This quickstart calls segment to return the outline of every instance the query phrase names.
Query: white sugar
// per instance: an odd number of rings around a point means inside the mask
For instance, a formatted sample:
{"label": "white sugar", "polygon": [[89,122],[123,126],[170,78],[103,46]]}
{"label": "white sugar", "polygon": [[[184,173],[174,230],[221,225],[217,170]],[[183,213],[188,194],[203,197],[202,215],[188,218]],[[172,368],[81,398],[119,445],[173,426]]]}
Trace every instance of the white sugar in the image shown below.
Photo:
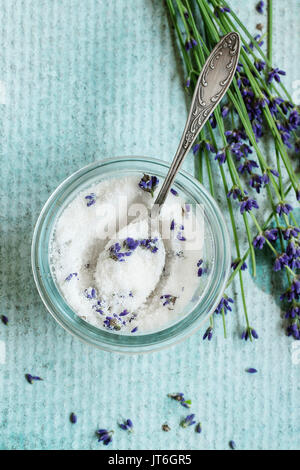
{"label": "white sugar", "polygon": [[185,309],[193,298],[199,282],[197,263],[202,256],[204,231],[203,219],[200,215],[191,224],[191,214],[184,210],[185,204],[181,198],[173,194],[169,195],[161,213],[160,226],[152,229],[149,237],[149,221],[147,217],[143,217],[138,221],[128,223],[128,207],[133,218],[143,212],[143,208],[151,208],[154,198],[138,186],[141,175],[101,182],[77,194],[62,213],[56,223],[51,244],[51,262],[52,272],[58,287],[67,302],[77,315],[97,327],[120,333],[135,334],[158,330],[181,318]]}

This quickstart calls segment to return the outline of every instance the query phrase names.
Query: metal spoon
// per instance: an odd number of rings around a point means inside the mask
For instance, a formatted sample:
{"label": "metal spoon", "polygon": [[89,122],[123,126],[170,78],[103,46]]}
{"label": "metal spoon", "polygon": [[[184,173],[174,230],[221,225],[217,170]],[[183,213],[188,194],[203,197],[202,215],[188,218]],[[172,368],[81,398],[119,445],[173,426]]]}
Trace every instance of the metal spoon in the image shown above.
{"label": "metal spoon", "polygon": [[231,32],[222,38],[222,39],[215,47],[205,63],[198,79],[194,93],[189,114],[183,134],[174,158],[164,182],[154,204],[160,210],[169,192],[169,190],[184,159],[194,143],[201,130],[219,103],[226,93],[231,83],[235,73],[239,58],[241,42],[239,34],[235,32]]}

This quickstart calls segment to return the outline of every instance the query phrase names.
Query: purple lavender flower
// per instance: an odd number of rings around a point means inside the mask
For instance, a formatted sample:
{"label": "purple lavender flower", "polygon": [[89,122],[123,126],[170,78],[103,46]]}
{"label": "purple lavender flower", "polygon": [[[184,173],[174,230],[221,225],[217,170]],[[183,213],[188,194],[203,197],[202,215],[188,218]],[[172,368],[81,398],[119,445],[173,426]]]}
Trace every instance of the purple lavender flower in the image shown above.
{"label": "purple lavender flower", "polygon": [[255,66],[258,71],[259,72],[260,72],[264,71],[266,64],[264,61],[260,60],[256,60],[254,63]]}
{"label": "purple lavender flower", "polygon": [[7,325],[9,321],[7,316],[5,315],[1,315],[1,320],[4,325]]}
{"label": "purple lavender flower", "polygon": [[268,241],[273,242],[277,240],[278,236],[278,229],[269,229],[264,232],[265,236],[268,240]]}
{"label": "purple lavender flower", "polygon": [[238,187],[234,187],[228,192],[227,197],[230,198],[232,196],[234,200],[238,199],[242,196],[242,192]]}
{"label": "purple lavender flower", "polygon": [[64,280],[69,282],[73,277],[77,277],[78,275],[78,273],[71,273],[65,278],[66,279]]}
{"label": "purple lavender flower", "polygon": [[279,175],[278,171],[274,169],[270,169],[270,171],[274,176],[278,178],[279,176]]}
{"label": "purple lavender flower", "polygon": [[119,426],[121,429],[127,431],[132,432],[133,430],[133,424],[131,420],[129,419],[127,419],[127,420],[123,422],[125,423],[120,423]]}
{"label": "purple lavender flower", "polygon": [[249,368],[245,371],[251,374],[253,374],[259,372],[254,368]]}
{"label": "purple lavender flower", "polygon": [[233,450],[237,449],[236,448],[236,444],[232,439],[229,443],[230,448]]}
{"label": "purple lavender flower", "polygon": [[285,318],[288,319],[288,318],[293,319],[297,317],[295,316],[299,316],[300,318],[300,306],[298,305],[291,305],[293,306],[289,308],[285,314]]}
{"label": "purple lavender flower", "polygon": [[297,238],[300,232],[300,230],[298,227],[290,226],[284,230],[282,231],[283,237],[286,241],[293,237],[296,238]]}
{"label": "purple lavender flower", "polygon": [[95,193],[92,193],[86,196],[85,197],[85,198],[87,202],[87,207],[89,207],[96,203],[96,197]]}
{"label": "purple lavender flower", "polygon": [[219,18],[219,13],[229,13],[231,12],[230,8],[226,7],[217,6],[214,10],[214,13],[217,18]]}
{"label": "purple lavender flower", "polygon": [[287,114],[289,110],[289,109],[293,108],[294,105],[291,102],[282,100],[280,104],[280,107],[284,114],[287,115]]}
{"label": "purple lavender flower", "polygon": [[259,337],[255,329],[252,328],[251,331],[252,336],[254,339],[258,339]]}
{"label": "purple lavender flower", "polygon": [[256,10],[261,14],[265,13],[264,12],[264,1],[261,0],[256,6]]}
{"label": "purple lavender flower", "polygon": [[253,208],[258,209],[259,207],[256,201],[256,200],[245,197],[241,202],[240,207],[240,211],[242,215],[246,210],[246,212],[250,212]]}
{"label": "purple lavender flower", "polygon": [[119,314],[120,318],[121,316],[125,316],[129,314],[129,311],[126,309],[125,309]]}
{"label": "purple lavender flower", "polygon": [[263,247],[265,243],[265,239],[263,235],[259,235],[255,237],[253,241],[253,245],[254,247],[260,249],[260,251]]}
{"label": "purple lavender flower", "polygon": [[113,430],[109,431],[105,429],[100,429],[96,431],[96,435],[98,436],[98,442],[100,442],[102,441],[104,445],[108,445],[111,441],[112,443],[112,435],[114,432]]}
{"label": "purple lavender flower", "polygon": [[224,164],[226,161],[226,154],[225,149],[223,149],[217,153],[215,159],[216,160],[220,163],[218,164]]}
{"label": "purple lavender flower", "polygon": [[137,240],[132,239],[134,238],[129,237],[124,240],[123,244],[128,250],[133,251],[139,246],[140,242]]}
{"label": "purple lavender flower", "polygon": [[199,434],[202,432],[201,423],[200,422],[196,425],[195,430],[195,432]]}
{"label": "purple lavender flower", "polygon": [[278,255],[275,261],[274,266],[274,271],[276,272],[284,268],[289,262],[289,258],[287,254],[285,253],[281,253],[283,254]]}
{"label": "purple lavender flower", "polygon": [[238,167],[238,171],[242,174],[246,172],[248,172],[251,176],[252,171],[254,168],[258,168],[258,164],[253,160],[246,160],[245,163],[244,163]]}
{"label": "purple lavender flower", "polygon": [[35,380],[36,381],[42,381],[43,379],[37,376],[32,376],[32,375],[27,373],[26,375],[25,373],[25,377],[28,383],[33,384]]}
{"label": "purple lavender flower", "polygon": [[177,297],[169,294],[165,294],[165,295],[160,296],[160,298],[163,302],[163,306],[170,305],[170,304],[175,305],[175,303],[177,299]]}
{"label": "purple lavender flower", "polygon": [[275,81],[279,83],[281,80],[280,76],[285,76],[286,74],[286,72],[277,68],[272,68],[270,72],[268,74],[268,78],[267,80],[269,84],[275,79]]}
{"label": "purple lavender flower", "polygon": [[295,296],[296,299],[298,299],[300,294],[300,277],[298,276],[296,277],[295,277],[291,285],[291,292],[293,292]]}
{"label": "purple lavender flower", "polygon": [[225,135],[229,144],[236,143],[241,143],[242,140],[246,140],[247,139],[247,135],[244,129],[232,129],[234,130],[229,130],[225,132]]}
{"label": "purple lavender flower", "polygon": [[190,408],[192,402],[190,401],[192,400],[186,400],[183,393],[179,392],[181,393],[172,394],[168,394],[167,396],[179,402],[180,402],[181,405],[186,408]]}
{"label": "purple lavender flower", "polygon": [[[262,35],[258,34],[254,36],[254,40],[259,44],[257,45],[261,47],[264,43],[264,41],[260,39]],[[248,48],[249,46],[249,48],[253,50],[254,49],[254,45],[253,42],[250,42],[248,47],[247,46],[244,45],[242,46],[244,50],[248,53],[249,52]]]}
{"label": "purple lavender flower", "polygon": [[203,143],[203,144],[207,150],[213,153],[217,153],[216,152],[215,148],[211,142],[212,141],[206,140],[202,141]]}
{"label": "purple lavender flower", "polygon": [[181,241],[186,241],[186,239],[182,234],[181,232],[178,232],[177,237],[178,240]]}
{"label": "purple lavender flower", "polygon": [[185,45],[185,47],[186,51],[190,51],[193,47],[197,46],[197,42],[195,38],[191,36],[190,38],[186,40]]}
{"label": "purple lavender flower", "polygon": [[213,130],[214,129],[218,126],[217,125],[216,119],[214,115],[212,115],[209,120],[209,121]]}
{"label": "purple lavender flower", "polygon": [[84,290],[84,295],[85,293],[86,298],[91,299],[95,299],[96,297],[96,289],[92,287],[90,288],[88,288]]}
{"label": "purple lavender flower", "polygon": [[77,418],[76,414],[72,412],[70,415],[70,421],[72,424],[76,424],[77,422]]}
{"label": "purple lavender flower", "polygon": [[224,312],[226,315],[227,311],[232,311],[232,309],[230,305],[230,303],[234,303],[233,299],[225,295],[221,300],[217,307],[215,311],[216,314],[218,314],[222,313],[223,308],[224,310]]}
{"label": "purple lavender flower", "polygon": [[153,197],[155,189],[156,189],[159,183],[159,179],[155,176],[150,176],[146,174],[145,173],[142,179],[141,179],[139,183],[139,187],[146,192],[149,192],[151,195]]}
{"label": "purple lavender flower", "polygon": [[251,337],[255,339],[257,339],[259,338],[257,333],[256,330],[251,327],[248,327],[242,332],[241,339],[246,341]]}
{"label": "purple lavender flower", "polygon": [[213,329],[212,327],[208,327],[205,333],[204,334],[203,339],[204,341],[207,337],[208,341],[211,341],[213,334]]}
{"label": "purple lavender flower", "polygon": [[281,215],[285,214],[288,215],[293,209],[293,208],[290,204],[282,202],[277,205],[276,210],[277,214],[281,216]]}
{"label": "purple lavender flower", "polygon": [[153,253],[156,253],[158,250],[157,244],[158,242],[158,238],[156,237],[152,239],[150,238],[141,240],[140,243],[141,248],[147,249]]}
{"label": "purple lavender flower", "polygon": [[186,418],[181,421],[180,425],[184,428],[185,428],[192,425],[196,424],[196,421],[194,421],[195,415],[196,414],[192,414],[187,416],[186,417]]}
{"label": "purple lavender flower", "polygon": [[112,330],[117,330],[117,331],[121,329],[121,326],[117,323],[116,319],[110,316],[106,316],[105,320],[103,321],[103,325],[109,329]]}
{"label": "purple lavender flower", "polygon": [[262,175],[259,175],[254,173],[253,172],[249,181],[250,186],[254,189],[255,189],[258,194],[259,194],[262,187],[269,183],[269,178],[266,172]]}
{"label": "purple lavender flower", "polygon": [[300,325],[295,322],[291,324],[287,327],[287,335],[290,336],[294,336],[292,337],[296,340],[300,340]]}
{"label": "purple lavender flower", "polygon": [[204,271],[203,272],[203,267],[200,266],[203,264],[203,260],[201,259],[197,262],[197,266],[198,270],[197,273],[198,277],[201,277]]}
{"label": "purple lavender flower", "polygon": [[228,106],[223,106],[221,110],[221,114],[223,118],[226,118],[228,115],[230,110]]}
{"label": "purple lavender flower", "polygon": [[[237,268],[241,261],[240,259],[237,259],[231,263],[231,267],[233,270],[237,269]],[[245,271],[248,267],[246,263],[247,262],[243,262],[240,269],[243,271]]]}
{"label": "purple lavender flower", "polygon": [[198,152],[201,146],[199,143],[195,144],[193,147],[193,151],[194,155]]}

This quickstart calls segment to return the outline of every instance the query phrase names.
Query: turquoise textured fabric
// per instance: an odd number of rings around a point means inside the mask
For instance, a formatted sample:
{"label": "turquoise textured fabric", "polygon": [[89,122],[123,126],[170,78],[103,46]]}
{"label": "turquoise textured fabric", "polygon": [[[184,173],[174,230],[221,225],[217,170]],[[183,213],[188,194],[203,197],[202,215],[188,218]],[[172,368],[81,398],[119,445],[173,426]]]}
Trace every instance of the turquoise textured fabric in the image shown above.
{"label": "turquoise textured fabric", "polygon": [[[102,427],[116,430],[110,449],[227,449],[229,440],[234,439],[239,449],[299,448],[299,382],[300,366],[295,359],[297,345],[285,336],[281,328],[280,310],[275,293],[279,288],[268,262],[260,256],[257,280],[246,277],[247,295],[251,320],[261,338],[253,344],[241,342],[239,335],[244,325],[241,302],[237,290],[235,309],[227,318],[228,340],[223,339],[221,321],[217,322],[217,333],[212,343],[202,342],[203,331],[168,350],[148,355],[126,356],[102,352],[87,346],[67,334],[49,315],[40,300],[33,281],[30,264],[30,245],[34,224],[43,205],[50,194],[65,177],[91,161],[117,155],[147,155],[171,160],[187,115],[187,104],[182,85],[184,78],[182,67],[169,26],[164,2],[157,0],[0,0],[0,140],[1,144],[0,277],[0,313],[10,318],[7,326],[0,324],[0,449],[104,449],[95,436],[95,429]],[[285,83],[291,90],[299,81],[300,2],[274,0],[274,63],[289,72]],[[192,410],[204,428],[201,435],[178,426],[187,411],[166,396],[171,392],[183,392],[193,401]],[[266,23],[266,18],[255,11],[255,1],[243,2],[232,0],[232,4],[253,33],[258,22]],[[132,418],[135,432],[130,435],[118,428],[117,423],[124,418]],[[45,381],[29,385],[24,378],[25,372],[41,376]],[[192,154],[185,163],[185,170],[195,172]],[[68,419],[71,412],[77,413],[78,422],[73,426]],[[253,376],[244,372],[247,367],[256,367],[259,372]],[[165,421],[172,429],[167,434],[160,429]]]}

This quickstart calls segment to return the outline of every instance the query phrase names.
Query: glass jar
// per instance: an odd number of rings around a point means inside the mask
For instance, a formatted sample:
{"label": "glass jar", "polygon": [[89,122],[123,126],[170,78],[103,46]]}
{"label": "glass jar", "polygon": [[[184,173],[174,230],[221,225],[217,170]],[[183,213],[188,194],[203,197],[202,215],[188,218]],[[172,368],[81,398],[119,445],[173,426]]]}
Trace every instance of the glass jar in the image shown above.
{"label": "glass jar", "polygon": [[199,278],[199,286],[193,298],[182,313],[172,324],[168,324],[165,328],[155,332],[126,335],[100,329],[93,326],[81,319],[70,307],[66,302],[55,282],[51,272],[49,254],[50,242],[55,222],[64,209],[79,192],[93,184],[107,179],[145,173],[156,176],[162,180],[166,177],[170,163],[147,157],[117,157],[93,163],[79,170],[62,182],[49,198],[42,210],[35,227],[32,244],[32,269],[37,288],[43,302],[48,310],[58,323],[75,336],[88,343],[107,351],[134,353],[147,352],[164,348],[180,341],[198,330],[214,311],[221,299],[229,274],[231,257],[230,250],[230,241],[227,228],[220,210],[214,199],[196,179],[184,171],[180,171],[177,175],[173,186],[184,198],[193,207],[200,204],[203,209],[205,236],[203,257],[206,263],[206,275]]}

